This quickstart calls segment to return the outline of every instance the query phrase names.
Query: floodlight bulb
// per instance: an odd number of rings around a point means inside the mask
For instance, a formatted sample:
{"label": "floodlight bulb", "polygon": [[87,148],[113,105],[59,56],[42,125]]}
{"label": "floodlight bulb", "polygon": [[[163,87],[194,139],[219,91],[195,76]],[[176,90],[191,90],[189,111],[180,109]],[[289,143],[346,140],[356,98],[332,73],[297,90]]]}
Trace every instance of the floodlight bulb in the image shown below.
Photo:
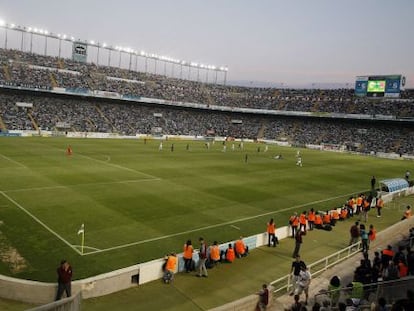
{"label": "floodlight bulb", "polygon": [[4,20],[0,19],[0,26],[5,26],[6,22]]}

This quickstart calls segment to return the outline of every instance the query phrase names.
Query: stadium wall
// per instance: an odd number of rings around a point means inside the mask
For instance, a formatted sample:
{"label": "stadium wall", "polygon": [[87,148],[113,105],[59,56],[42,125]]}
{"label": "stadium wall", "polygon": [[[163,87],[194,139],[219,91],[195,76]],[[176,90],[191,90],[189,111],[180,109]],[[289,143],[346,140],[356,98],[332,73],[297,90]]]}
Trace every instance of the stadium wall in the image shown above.
{"label": "stadium wall", "polygon": [[[72,292],[76,294],[81,291],[84,299],[102,296],[139,285],[162,278],[162,266],[165,260],[162,258],[148,262],[139,264],[85,279],[72,282]],[[57,284],[40,282],[18,279],[0,275],[0,297],[2,298],[36,304],[44,304],[54,300],[56,291]],[[261,233],[256,235],[245,237],[244,240],[249,249],[253,249],[267,244],[267,237],[266,233]],[[410,195],[414,193],[414,188],[413,187],[396,192],[381,194],[385,204],[400,196]],[[285,226],[277,229],[276,234],[280,240],[289,236],[289,227]],[[178,254],[179,264],[177,269],[179,273],[184,270],[182,254]],[[220,249],[225,250],[229,243],[234,243],[234,241],[230,241],[220,245]],[[195,253],[193,257],[197,264],[198,254]]]}

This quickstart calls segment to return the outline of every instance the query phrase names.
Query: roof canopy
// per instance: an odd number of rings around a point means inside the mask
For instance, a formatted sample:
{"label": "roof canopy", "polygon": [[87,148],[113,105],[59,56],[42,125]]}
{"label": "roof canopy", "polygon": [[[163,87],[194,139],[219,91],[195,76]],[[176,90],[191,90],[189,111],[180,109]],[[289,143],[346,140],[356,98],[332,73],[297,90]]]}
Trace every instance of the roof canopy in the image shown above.
{"label": "roof canopy", "polygon": [[409,185],[408,181],[402,178],[396,178],[392,179],[380,180],[380,186],[382,191],[393,192],[400,190],[405,189],[409,187]]}

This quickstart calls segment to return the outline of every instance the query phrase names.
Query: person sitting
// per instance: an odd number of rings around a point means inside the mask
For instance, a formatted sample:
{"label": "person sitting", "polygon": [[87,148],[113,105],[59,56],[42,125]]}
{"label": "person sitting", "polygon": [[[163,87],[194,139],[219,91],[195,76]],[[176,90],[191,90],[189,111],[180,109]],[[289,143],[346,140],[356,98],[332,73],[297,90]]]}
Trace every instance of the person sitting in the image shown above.
{"label": "person sitting", "polygon": [[220,250],[217,241],[214,241],[212,246],[210,248],[210,255],[209,259],[213,266],[217,265],[218,262],[220,262]]}
{"label": "person sitting", "polygon": [[164,283],[169,283],[173,280],[173,276],[176,271],[177,265],[177,258],[175,253],[171,253],[171,254],[166,256],[166,261],[164,269],[164,275],[163,277]]}
{"label": "person sitting", "polygon": [[235,254],[237,258],[246,257],[248,254],[248,248],[245,244],[241,235],[240,238],[235,242],[234,246]]}
{"label": "person sitting", "polygon": [[235,252],[231,244],[228,244],[228,247],[226,251],[225,252],[225,262],[230,263],[232,263],[235,259],[236,255],[235,257]]}
{"label": "person sitting", "polygon": [[323,221],[321,216],[318,212],[315,216],[315,220],[314,224],[316,229],[323,229]]}

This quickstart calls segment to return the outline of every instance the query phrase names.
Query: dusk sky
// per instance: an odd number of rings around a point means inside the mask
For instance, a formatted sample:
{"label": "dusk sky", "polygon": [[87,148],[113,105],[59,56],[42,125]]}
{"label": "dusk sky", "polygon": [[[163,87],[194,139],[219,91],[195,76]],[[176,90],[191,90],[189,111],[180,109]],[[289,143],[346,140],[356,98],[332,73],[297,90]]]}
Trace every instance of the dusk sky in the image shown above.
{"label": "dusk sky", "polygon": [[[407,79],[407,87],[414,88],[414,0],[349,0],[345,1],[327,0],[255,0],[177,0],[173,1],[161,0],[142,1],[138,0],[73,0],[69,1],[45,0],[0,0],[0,18],[8,23],[42,28],[54,33],[64,33],[82,39],[129,47],[179,59],[229,67],[227,81],[255,81],[270,82],[277,86],[281,85],[290,86],[318,83],[348,83],[353,87],[356,76],[371,74],[404,74]],[[0,29],[0,47],[3,47],[4,35]]]}

